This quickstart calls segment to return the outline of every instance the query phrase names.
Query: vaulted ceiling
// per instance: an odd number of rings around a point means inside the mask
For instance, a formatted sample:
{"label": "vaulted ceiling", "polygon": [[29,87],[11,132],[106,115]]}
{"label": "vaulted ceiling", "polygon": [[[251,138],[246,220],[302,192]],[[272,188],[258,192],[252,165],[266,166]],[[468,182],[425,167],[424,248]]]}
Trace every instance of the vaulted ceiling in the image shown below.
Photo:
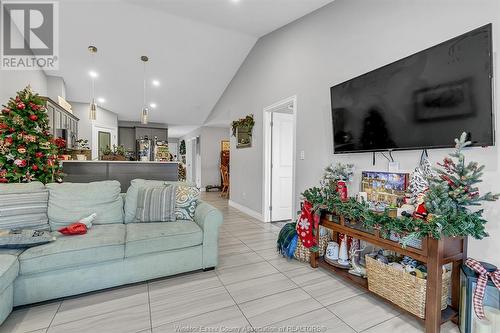
{"label": "vaulted ceiling", "polygon": [[[67,88],[67,100],[87,103],[90,98],[90,82],[89,71],[94,70],[99,74],[96,80],[96,96],[105,98],[101,105],[119,115],[119,119],[137,121],[142,107],[143,66],[140,60],[141,55],[148,55],[150,60],[146,67],[148,87],[147,102],[157,104],[156,108],[150,111],[150,121],[179,125],[201,125],[204,121],[258,38],[332,1],[328,0],[106,0],[102,1],[66,0],[60,2],[60,69],[47,74],[64,77]],[[93,58],[86,49],[88,45],[97,45],[98,53]],[[161,82],[158,87],[151,85],[152,79]]]}

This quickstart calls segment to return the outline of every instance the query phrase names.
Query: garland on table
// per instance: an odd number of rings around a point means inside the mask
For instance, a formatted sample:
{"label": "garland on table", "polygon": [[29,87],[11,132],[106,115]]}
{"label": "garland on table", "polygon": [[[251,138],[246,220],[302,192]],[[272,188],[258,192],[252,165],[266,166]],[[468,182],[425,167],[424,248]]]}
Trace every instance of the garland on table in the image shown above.
{"label": "garland on table", "polygon": [[237,128],[248,128],[250,132],[251,132],[255,123],[254,119],[252,114],[248,115],[244,118],[242,118],[232,122],[231,127],[232,125],[232,135],[236,137]]}
{"label": "garland on table", "polygon": [[333,187],[315,187],[308,189],[301,195],[312,204],[315,213],[319,214],[323,211],[333,212],[352,220],[362,220],[365,228],[380,230],[382,237],[388,237],[391,232],[401,235],[400,242],[404,247],[415,239],[421,239],[427,236],[440,240],[441,236],[452,237],[470,236],[479,239],[486,237],[485,225],[487,221],[482,218],[483,209],[471,211],[470,207],[480,205],[482,201],[496,201],[500,195],[489,192],[481,196],[475,185],[480,182],[484,166],[480,166],[475,162],[465,163],[463,149],[471,144],[466,139],[466,132],[459,139],[455,139],[456,144],[455,151],[440,164],[441,168],[435,168],[436,173],[428,176],[429,187],[424,197],[424,201],[428,214],[426,219],[422,219],[404,216],[396,218],[391,217],[385,212],[377,212],[371,211],[365,202],[357,202],[353,197],[343,202]]}

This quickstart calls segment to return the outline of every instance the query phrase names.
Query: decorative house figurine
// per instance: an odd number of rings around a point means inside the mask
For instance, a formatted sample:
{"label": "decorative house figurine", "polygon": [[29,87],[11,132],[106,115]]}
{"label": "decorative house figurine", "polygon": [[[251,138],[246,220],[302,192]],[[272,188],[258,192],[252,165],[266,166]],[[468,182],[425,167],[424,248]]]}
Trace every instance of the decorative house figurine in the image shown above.
{"label": "decorative house figurine", "polygon": [[325,255],[326,259],[330,260],[331,261],[337,261],[339,258],[339,247],[338,243],[331,241],[333,242],[329,242],[326,250]]}
{"label": "decorative house figurine", "polygon": [[[460,300],[461,300],[459,316],[461,333],[495,333],[500,332],[500,291],[492,280],[496,278],[500,286],[500,273],[494,265],[473,261],[473,263],[477,263],[476,268],[472,269],[466,265],[462,265],[460,275],[461,295]],[[484,313],[484,319],[478,318],[474,304],[474,297],[478,283],[481,287],[481,278],[483,285],[486,278],[486,284],[484,288],[484,298],[480,300],[476,306],[477,310]],[[489,274],[481,274],[477,271],[485,272]],[[470,258],[466,263],[470,263]]]}

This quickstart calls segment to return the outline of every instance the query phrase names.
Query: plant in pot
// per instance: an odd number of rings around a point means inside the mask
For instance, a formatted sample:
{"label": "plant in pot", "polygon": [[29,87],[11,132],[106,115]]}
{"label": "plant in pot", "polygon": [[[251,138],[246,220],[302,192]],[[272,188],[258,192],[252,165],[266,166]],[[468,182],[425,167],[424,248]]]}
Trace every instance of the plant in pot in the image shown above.
{"label": "plant in pot", "polygon": [[85,160],[89,159],[90,154],[90,150],[89,141],[86,139],[79,139],[75,141],[75,146],[74,144],[73,152],[77,160]]}
{"label": "plant in pot", "polygon": [[125,161],[126,159],[125,153],[125,149],[123,145],[113,145],[112,148],[110,146],[106,146],[105,148],[101,150],[101,160],[121,161]]}

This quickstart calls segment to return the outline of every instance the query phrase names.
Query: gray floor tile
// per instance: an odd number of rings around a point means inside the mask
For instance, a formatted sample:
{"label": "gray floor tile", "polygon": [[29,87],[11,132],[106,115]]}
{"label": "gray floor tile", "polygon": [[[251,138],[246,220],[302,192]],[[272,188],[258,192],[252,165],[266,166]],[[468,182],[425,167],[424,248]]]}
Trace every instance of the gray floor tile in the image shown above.
{"label": "gray floor tile", "polygon": [[250,264],[242,266],[234,267],[229,268],[217,269],[217,273],[222,283],[226,285],[268,275],[278,272],[273,266],[266,262],[260,262],[258,263]]}
{"label": "gray floor tile", "polygon": [[0,333],[23,333],[47,328],[53,319],[61,303],[60,301],[52,303],[36,306],[25,308],[12,312],[6,320],[0,327]]}
{"label": "gray floor tile", "polygon": [[258,299],[248,302],[239,305],[246,318],[248,319],[253,327],[261,328],[276,322],[286,321],[286,319],[295,317],[317,309],[322,308],[321,304],[316,301],[306,293],[300,289],[291,290]]}
{"label": "gray floor tile", "polygon": [[203,328],[207,332],[238,332],[242,333],[250,331],[250,325],[236,305],[218,310],[182,320],[152,328],[154,333],[171,333],[182,332],[183,329],[195,327],[196,328]]}
{"label": "gray floor tile", "polygon": [[149,308],[147,304],[142,304],[142,305],[131,307],[124,309],[70,322],[55,326],[49,327],[47,333],[86,333],[95,332],[118,333],[134,333],[151,328],[150,327]]}
{"label": "gray floor tile", "polygon": [[295,317],[289,318],[281,322],[271,324],[271,326],[275,332],[279,332],[288,327],[295,331],[312,332],[342,333],[357,333],[337,317],[325,308],[321,308]]}
{"label": "gray floor tile", "polygon": [[167,323],[181,320],[199,315],[205,313],[231,306],[235,304],[233,300],[224,287],[205,289],[191,291],[187,291],[180,293],[168,293],[161,299],[156,296],[155,300],[151,299],[151,318],[153,327],[157,327]]}
{"label": "gray floor tile", "polygon": [[245,265],[264,261],[264,259],[252,251],[238,254],[234,254],[220,255],[219,258],[219,264],[217,267],[220,269],[237,266]]}
{"label": "gray floor tile", "polygon": [[232,284],[226,285],[228,291],[237,303],[241,303],[257,299],[266,296],[297,288],[297,285],[285,276],[280,273],[269,275],[262,277],[244,281]]}
{"label": "gray floor tile", "polygon": [[51,325],[57,325],[75,320],[75,318],[82,319],[135,306],[148,303],[148,289],[147,284],[142,284],[126,287],[118,288],[81,297],[64,300]]}
{"label": "gray floor tile", "polygon": [[376,297],[366,294],[355,296],[344,301],[338,302],[327,308],[331,311],[352,328],[359,332],[388,320],[400,314],[395,308],[379,301],[374,298]]}

